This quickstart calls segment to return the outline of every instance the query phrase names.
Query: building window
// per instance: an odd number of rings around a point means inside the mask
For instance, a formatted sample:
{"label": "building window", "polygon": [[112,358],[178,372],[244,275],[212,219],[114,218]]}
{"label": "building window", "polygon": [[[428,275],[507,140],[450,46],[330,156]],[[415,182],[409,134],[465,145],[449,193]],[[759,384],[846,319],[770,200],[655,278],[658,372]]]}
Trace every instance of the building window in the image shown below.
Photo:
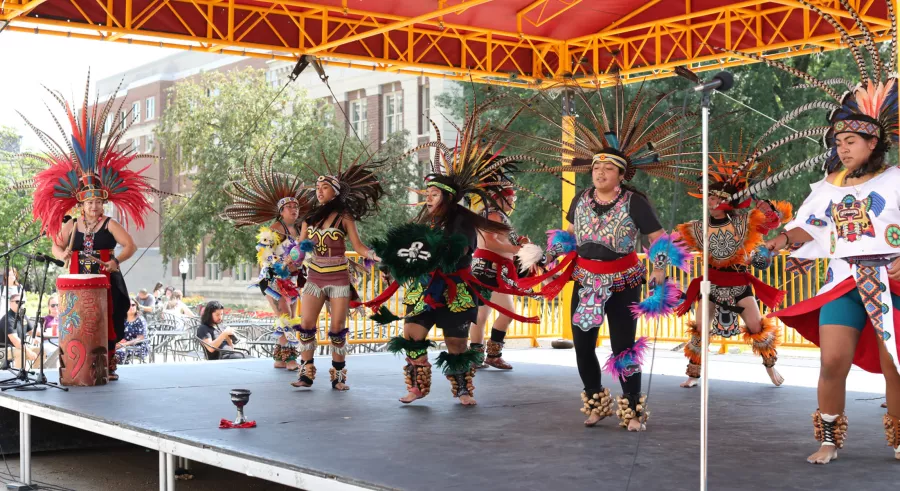
{"label": "building window", "polygon": [[104,134],[109,134],[112,128],[112,124],[113,116],[110,112],[110,114],[108,114],[104,123]]}
{"label": "building window", "polygon": [[150,97],[146,99],[146,109],[145,120],[151,120],[155,118],[155,97]]}
{"label": "building window", "polygon": [[140,122],[141,110],[141,105],[139,101],[137,101],[132,103],[132,110],[131,108],[132,116],[132,123],[136,123]]}
{"label": "building window", "polygon": [[431,126],[430,119],[430,87],[426,78],[426,80],[423,85],[419,85],[419,93],[420,97],[419,102],[419,110],[420,114],[419,123],[419,134],[424,135],[429,134]]}
{"label": "building window", "polygon": [[366,141],[367,139],[367,131],[368,127],[367,120],[367,100],[364,98],[354,100],[349,102],[349,114],[351,126],[361,140]]}
{"label": "building window", "polygon": [[154,135],[149,133],[146,137],[146,152],[151,153],[154,151]]}
{"label": "building window", "polygon": [[132,139],[132,145],[131,149],[132,153],[136,153],[140,152],[140,138],[136,138]]}
{"label": "building window", "polygon": [[389,135],[403,130],[403,107],[402,92],[394,92],[384,95],[384,136],[386,140]]}
{"label": "building window", "polygon": [[126,127],[126,123],[128,115],[126,111],[122,110],[120,116],[121,116],[120,125],[122,131],[125,131]]}

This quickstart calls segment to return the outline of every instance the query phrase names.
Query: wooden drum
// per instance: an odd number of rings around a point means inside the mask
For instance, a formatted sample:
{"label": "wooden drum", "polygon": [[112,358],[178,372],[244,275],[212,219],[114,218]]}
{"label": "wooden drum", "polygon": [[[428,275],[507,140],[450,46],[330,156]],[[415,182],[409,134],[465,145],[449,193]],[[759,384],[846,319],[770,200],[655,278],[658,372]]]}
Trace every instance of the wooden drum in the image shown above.
{"label": "wooden drum", "polygon": [[65,386],[86,386],[105,385],[108,381],[108,334],[109,312],[108,296],[110,285],[108,278],[104,275],[94,274],[67,274],[58,276],[57,287],[60,301],[59,313],[60,383]]}

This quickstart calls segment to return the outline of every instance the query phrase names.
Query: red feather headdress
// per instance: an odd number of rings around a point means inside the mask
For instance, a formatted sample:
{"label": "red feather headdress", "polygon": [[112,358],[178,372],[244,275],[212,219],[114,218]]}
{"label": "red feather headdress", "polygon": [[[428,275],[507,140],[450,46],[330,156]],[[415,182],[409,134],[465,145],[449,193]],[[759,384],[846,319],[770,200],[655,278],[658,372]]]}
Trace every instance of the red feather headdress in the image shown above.
{"label": "red feather headdress", "polygon": [[[133,222],[139,229],[144,227],[144,215],[153,209],[145,194],[155,191],[142,174],[148,167],[135,171],[126,167],[138,156],[129,149],[119,150],[117,146],[130,125],[122,121],[121,110],[124,100],[112,111],[117,90],[102,107],[96,98],[93,107],[88,105],[90,80],[88,76],[82,108],[78,111],[58,92],[47,89],[65,112],[70,128],[70,135],[51,110],[51,115],[63,136],[62,145],[22,116],[26,123],[37,135],[46,147],[46,154],[30,155],[47,163],[48,167],[33,178],[35,187],[33,218],[42,222],[42,229],[52,237],[60,232],[63,217],[80,203],[93,199],[102,199],[111,203],[123,218],[124,226]],[[103,138],[103,123],[111,114],[113,118],[109,134]]]}

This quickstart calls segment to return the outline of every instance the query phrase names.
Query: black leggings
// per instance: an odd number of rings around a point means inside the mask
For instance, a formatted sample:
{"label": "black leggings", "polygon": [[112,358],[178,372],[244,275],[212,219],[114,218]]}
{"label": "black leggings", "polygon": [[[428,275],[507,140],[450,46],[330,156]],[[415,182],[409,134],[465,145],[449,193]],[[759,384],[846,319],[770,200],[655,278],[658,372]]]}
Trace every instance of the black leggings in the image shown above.
{"label": "black leggings", "polygon": [[[618,292],[614,292],[607,301],[605,313],[610,333],[610,341],[613,354],[617,355],[634,346],[637,322],[629,308],[634,303],[640,301],[641,289],[640,285]],[[599,333],[599,325],[586,332],[573,324],[572,330],[578,370],[586,391],[589,395],[602,391],[600,364],[596,354],[596,345]],[[641,391],[641,372],[628,376],[620,385],[624,394],[635,394]],[[575,282],[571,304],[573,314],[579,302],[579,292],[582,286],[579,282]]]}

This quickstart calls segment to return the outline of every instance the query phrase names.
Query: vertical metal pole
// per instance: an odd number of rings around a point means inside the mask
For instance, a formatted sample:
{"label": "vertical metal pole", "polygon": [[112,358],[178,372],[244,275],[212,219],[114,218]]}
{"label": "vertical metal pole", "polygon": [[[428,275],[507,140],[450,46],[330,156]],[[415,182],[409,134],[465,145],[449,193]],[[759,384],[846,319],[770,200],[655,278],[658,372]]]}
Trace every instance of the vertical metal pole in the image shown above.
{"label": "vertical metal pole", "polygon": [[167,464],[166,453],[161,451],[159,453],[159,487],[160,491],[167,491],[167,469],[166,471]]}
{"label": "vertical metal pole", "polygon": [[703,280],[701,284],[701,310],[702,325],[698,322],[698,327],[701,331],[701,434],[700,491],[706,491],[707,487],[708,414],[709,402],[708,367],[709,319],[709,296],[711,288],[708,279],[708,267],[709,253],[708,228],[709,219],[708,202],[709,172],[709,114],[710,92],[705,90],[702,94],[702,163],[703,167],[702,180],[702,221],[703,237],[702,266]]}
{"label": "vertical metal pole", "polygon": [[31,416],[24,412],[20,412],[20,479],[23,484],[31,485]]}
{"label": "vertical metal pole", "polygon": [[176,468],[174,460],[176,456],[166,453],[166,479],[167,491],[175,491],[175,468]]}
{"label": "vertical metal pole", "polygon": [[[574,143],[575,136],[574,125],[575,118],[574,109],[574,90],[566,87],[561,96],[562,100],[562,126],[563,130],[562,141],[566,146]],[[573,339],[570,320],[571,316],[571,298],[574,287],[573,282],[568,282],[562,292],[560,307],[562,314],[562,337],[569,340]],[[562,182],[562,205],[564,209],[574,198],[576,190],[574,185]],[[571,165],[574,158],[572,153],[563,151],[561,165]],[[574,183],[576,178],[575,173],[570,171],[562,174],[564,178]],[[566,215],[563,211],[562,222],[564,228],[566,221]]]}

